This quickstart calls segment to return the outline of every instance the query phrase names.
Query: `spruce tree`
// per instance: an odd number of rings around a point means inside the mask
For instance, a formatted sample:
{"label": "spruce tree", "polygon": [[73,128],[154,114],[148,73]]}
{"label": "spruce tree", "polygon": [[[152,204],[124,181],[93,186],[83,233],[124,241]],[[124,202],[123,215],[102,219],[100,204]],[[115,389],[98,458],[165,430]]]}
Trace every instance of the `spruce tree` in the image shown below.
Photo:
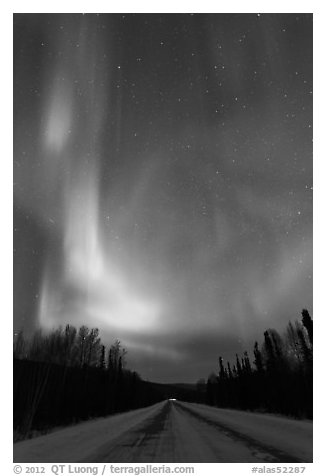
{"label": "spruce tree", "polygon": [[307,309],[303,309],[302,312],[302,323],[306,329],[308,333],[310,343],[313,344],[313,322],[311,317]]}

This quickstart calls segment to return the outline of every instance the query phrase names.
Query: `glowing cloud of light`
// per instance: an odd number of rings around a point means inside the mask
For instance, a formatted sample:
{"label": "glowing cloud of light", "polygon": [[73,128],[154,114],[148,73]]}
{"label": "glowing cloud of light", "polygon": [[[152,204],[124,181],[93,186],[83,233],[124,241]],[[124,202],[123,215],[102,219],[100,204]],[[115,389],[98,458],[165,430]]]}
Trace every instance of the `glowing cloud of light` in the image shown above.
{"label": "glowing cloud of light", "polygon": [[[120,266],[117,259],[113,259],[108,240],[105,240],[99,216],[99,157],[96,144],[101,128],[101,115],[98,106],[105,98],[103,91],[96,86],[95,69],[82,55],[90,56],[86,39],[88,29],[82,27],[79,35],[81,46],[77,55],[72,50],[70,59],[68,50],[64,64],[56,65],[47,102],[45,106],[45,126],[42,126],[41,139],[43,150],[44,165],[47,169],[47,176],[52,185],[57,184],[60,223],[56,223],[57,231],[61,237],[59,263],[54,263],[59,269],[54,270],[53,258],[45,267],[41,290],[39,310],[39,322],[45,328],[67,323],[98,326],[102,329],[114,329],[116,333],[125,331],[132,332],[144,332],[159,328],[161,311],[161,306],[155,299],[147,297],[137,289],[127,271]],[[83,93],[84,101],[79,97],[76,102],[75,83],[84,88]],[[73,145],[77,138],[78,145],[77,152]],[[95,54],[96,42],[92,42]],[[82,114],[87,109],[88,115]]]}

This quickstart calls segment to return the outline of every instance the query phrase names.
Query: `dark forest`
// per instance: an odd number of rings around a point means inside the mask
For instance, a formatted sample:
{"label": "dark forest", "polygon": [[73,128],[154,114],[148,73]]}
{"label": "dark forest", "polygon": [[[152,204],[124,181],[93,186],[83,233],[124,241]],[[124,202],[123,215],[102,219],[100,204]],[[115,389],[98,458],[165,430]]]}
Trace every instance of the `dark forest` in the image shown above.
{"label": "dark forest", "polygon": [[261,346],[255,341],[252,362],[247,351],[241,357],[237,354],[233,365],[219,357],[217,372],[211,374],[206,381],[202,379],[195,385],[167,385],[144,381],[136,372],[126,368],[126,352],[118,339],[110,346],[105,346],[101,341],[98,329],[81,326],[78,330],[72,326],[60,327],[46,334],[40,330],[36,331],[30,340],[24,338],[23,332],[18,333],[14,340],[14,440],[29,438],[57,427],[76,423],[81,421],[147,406],[167,398],[174,398],[226,408],[272,412],[300,418],[312,418],[313,340],[313,322],[308,311],[303,309],[301,322],[289,323],[283,337],[275,330],[269,329],[264,332],[264,340]]}

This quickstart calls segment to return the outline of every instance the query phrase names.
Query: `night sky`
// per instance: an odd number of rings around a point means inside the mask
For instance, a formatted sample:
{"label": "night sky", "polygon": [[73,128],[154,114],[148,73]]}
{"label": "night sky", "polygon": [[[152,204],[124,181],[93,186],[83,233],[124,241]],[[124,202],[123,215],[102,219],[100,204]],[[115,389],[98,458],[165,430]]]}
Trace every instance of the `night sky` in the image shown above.
{"label": "night sky", "polygon": [[255,338],[262,342],[264,329],[275,328],[282,333],[289,320],[299,319],[302,307],[312,309],[312,14],[244,14],[14,14],[14,329],[30,332],[40,325],[46,329],[68,324],[99,327],[103,341],[109,344],[118,337],[128,350],[128,365],[150,380],[194,382],[217,368],[218,355],[233,359],[234,353],[252,349]]}

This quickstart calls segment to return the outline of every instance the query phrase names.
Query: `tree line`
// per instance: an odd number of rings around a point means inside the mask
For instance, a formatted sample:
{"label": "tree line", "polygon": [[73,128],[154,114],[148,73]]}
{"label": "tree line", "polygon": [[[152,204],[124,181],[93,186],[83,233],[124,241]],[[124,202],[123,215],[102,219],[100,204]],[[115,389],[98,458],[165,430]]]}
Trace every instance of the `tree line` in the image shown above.
{"label": "tree line", "polygon": [[217,370],[210,375],[206,382],[202,379],[193,389],[180,386],[166,385],[143,381],[137,373],[126,368],[126,351],[118,339],[109,347],[102,343],[98,329],[82,326],[78,329],[70,325],[55,329],[48,333],[37,330],[29,340],[21,331],[14,337],[14,373],[13,377],[14,419],[14,436],[16,440],[25,438],[47,431],[53,427],[64,426],[86,419],[104,416],[149,405],[170,397],[189,401],[204,402],[209,405],[246,410],[257,410],[280,413],[297,417],[312,418],[313,411],[312,394],[313,370],[313,322],[308,311],[303,308],[301,321],[289,322],[283,337],[274,328],[264,331],[264,340],[261,346],[255,341],[251,359],[247,351],[242,356],[236,355],[233,365],[219,357]]}
{"label": "tree line", "polygon": [[26,359],[34,361],[46,362],[61,365],[72,367],[97,367],[102,368],[123,366],[125,362],[126,350],[122,348],[119,340],[116,340],[109,348],[102,344],[98,328],[89,328],[83,324],[79,329],[71,325],[66,325],[64,329],[60,326],[48,333],[44,333],[41,328],[35,332],[30,340],[25,339],[22,330],[15,336],[14,343],[14,358],[19,359]]}
{"label": "tree line", "polygon": [[303,308],[301,321],[296,320],[294,324],[289,323],[283,336],[273,329],[269,329],[264,332],[264,340],[260,348],[256,341],[253,350],[253,361],[246,350],[242,356],[236,354],[234,363],[231,367],[230,362],[224,362],[223,357],[219,356],[217,372],[211,374],[207,380],[206,389],[206,403],[210,405],[247,410],[260,410],[285,414],[296,417],[313,418],[313,397],[312,393],[313,375],[313,321],[308,311]]}
{"label": "tree line", "polygon": [[27,438],[37,434],[45,432],[54,427],[75,423],[79,421],[146,406],[162,400],[161,392],[142,380],[138,374],[126,368],[126,351],[117,339],[110,347],[102,344],[98,329],[82,326],[78,329],[68,324],[65,328],[60,327],[48,333],[37,330],[30,339],[26,339],[21,331],[14,338],[14,434],[15,440]]}

